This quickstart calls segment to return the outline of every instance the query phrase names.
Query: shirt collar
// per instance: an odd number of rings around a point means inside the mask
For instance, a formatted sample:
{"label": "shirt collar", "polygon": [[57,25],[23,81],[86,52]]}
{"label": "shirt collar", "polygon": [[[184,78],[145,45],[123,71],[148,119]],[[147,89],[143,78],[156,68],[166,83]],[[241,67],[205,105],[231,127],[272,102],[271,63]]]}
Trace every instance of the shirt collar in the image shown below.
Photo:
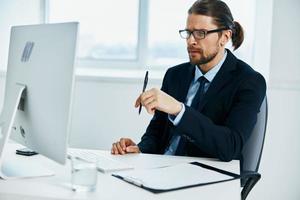
{"label": "shirt collar", "polygon": [[223,57],[217,65],[216,65],[205,74],[203,75],[203,74],[197,65],[195,65],[195,70],[194,83],[202,76],[203,76],[210,82],[213,80],[218,71],[219,71],[227,56],[227,52],[226,49]]}

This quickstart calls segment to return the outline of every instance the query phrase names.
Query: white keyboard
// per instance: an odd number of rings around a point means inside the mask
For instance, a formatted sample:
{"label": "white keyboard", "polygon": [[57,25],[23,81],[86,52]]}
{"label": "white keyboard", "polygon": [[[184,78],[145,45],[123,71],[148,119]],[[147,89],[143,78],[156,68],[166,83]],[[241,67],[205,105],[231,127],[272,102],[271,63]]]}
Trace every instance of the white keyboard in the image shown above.
{"label": "white keyboard", "polygon": [[100,155],[95,152],[89,151],[91,150],[79,149],[69,148],[68,151],[68,157],[78,157],[82,159],[87,161],[96,162],[97,160],[97,167],[99,171],[106,172],[110,172],[124,170],[133,169],[133,167],[125,163],[108,158],[102,155]]}

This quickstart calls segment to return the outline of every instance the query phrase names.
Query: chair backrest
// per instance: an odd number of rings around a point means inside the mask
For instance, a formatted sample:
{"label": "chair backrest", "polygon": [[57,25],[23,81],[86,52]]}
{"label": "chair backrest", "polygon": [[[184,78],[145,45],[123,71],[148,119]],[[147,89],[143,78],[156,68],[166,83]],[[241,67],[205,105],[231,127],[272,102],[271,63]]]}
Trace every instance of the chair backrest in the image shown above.
{"label": "chair backrest", "polygon": [[[264,142],[267,123],[268,113],[267,97],[265,97],[261,105],[260,110],[260,111],[257,116],[257,121],[250,137],[244,147],[242,152],[242,156],[240,170],[241,168],[241,173],[246,172],[257,172],[259,167],[263,148]],[[242,186],[244,186],[243,181],[242,182]]]}

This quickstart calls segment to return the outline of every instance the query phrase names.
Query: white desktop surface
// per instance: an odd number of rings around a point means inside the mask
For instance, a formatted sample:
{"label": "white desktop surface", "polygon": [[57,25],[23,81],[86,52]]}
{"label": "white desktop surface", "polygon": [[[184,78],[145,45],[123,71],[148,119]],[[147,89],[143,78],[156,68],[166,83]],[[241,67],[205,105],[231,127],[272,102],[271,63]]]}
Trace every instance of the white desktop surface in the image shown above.
{"label": "white desktop surface", "polygon": [[[198,187],[158,194],[154,194],[143,189],[130,184],[111,176],[110,174],[98,173],[98,182],[96,191],[83,193],[77,192],[73,192],[70,187],[71,173],[70,161],[68,160],[65,166],[58,164],[39,155],[29,157],[16,155],[15,150],[21,146],[13,143],[10,143],[6,146],[7,152],[11,156],[28,161],[41,163],[55,172],[55,176],[26,179],[10,180],[4,180],[0,179],[0,200],[21,200],[62,199],[102,199],[106,200],[127,199],[133,200],[138,199],[145,199],[149,200],[153,199],[172,200],[181,199],[179,200],[188,199],[190,200],[195,199],[207,200],[216,199],[227,199],[236,200],[240,199],[240,181],[238,180]],[[211,159],[187,157],[167,156],[147,154],[131,154],[120,156],[111,155],[109,151],[97,151],[104,155],[127,163],[137,168],[148,168],[162,166],[169,164],[175,164],[185,162],[197,161],[219,168],[239,174],[239,161],[223,162]]]}

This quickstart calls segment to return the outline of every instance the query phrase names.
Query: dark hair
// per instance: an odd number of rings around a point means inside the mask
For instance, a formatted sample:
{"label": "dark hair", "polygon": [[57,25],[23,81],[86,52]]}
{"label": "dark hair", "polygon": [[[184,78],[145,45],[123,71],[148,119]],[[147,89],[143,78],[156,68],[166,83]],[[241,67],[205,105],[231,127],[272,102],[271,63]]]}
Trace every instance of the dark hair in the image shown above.
{"label": "dark hair", "polygon": [[190,8],[188,11],[188,14],[196,14],[208,16],[213,17],[215,24],[220,28],[227,28],[232,30],[232,44],[234,48],[234,50],[238,49],[242,43],[244,39],[244,32],[242,27],[238,22],[234,21],[233,17],[229,8],[223,1],[219,0],[197,0]]}

